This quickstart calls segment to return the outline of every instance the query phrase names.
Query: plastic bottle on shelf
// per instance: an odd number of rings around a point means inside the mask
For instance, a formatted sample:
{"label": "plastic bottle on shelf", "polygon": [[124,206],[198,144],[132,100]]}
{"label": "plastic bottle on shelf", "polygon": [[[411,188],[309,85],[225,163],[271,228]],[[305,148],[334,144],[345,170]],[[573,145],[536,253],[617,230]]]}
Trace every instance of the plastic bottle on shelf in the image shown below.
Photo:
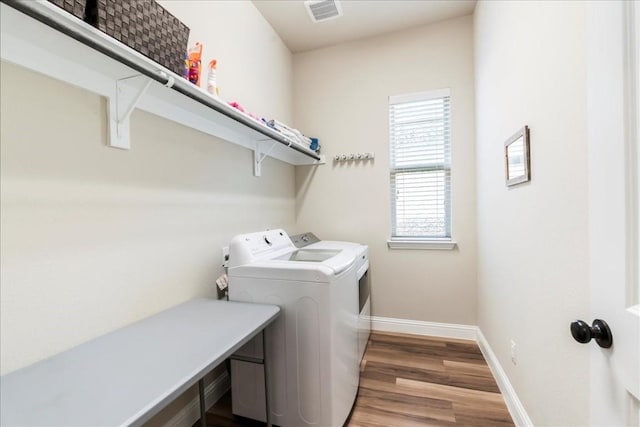
{"label": "plastic bottle on shelf", "polygon": [[189,80],[190,64],[188,53],[189,52],[185,52],[184,57],[184,59],[182,65],[182,74],[184,79]]}
{"label": "plastic bottle on shelf", "polygon": [[219,89],[217,85],[216,76],[217,60],[214,59],[209,62],[209,68],[207,82],[207,92],[212,95],[217,96],[219,95]]}
{"label": "plastic bottle on shelf", "polygon": [[188,53],[189,65],[189,81],[198,86],[200,86],[201,65],[202,45],[200,42],[196,42],[194,47],[190,48]]}

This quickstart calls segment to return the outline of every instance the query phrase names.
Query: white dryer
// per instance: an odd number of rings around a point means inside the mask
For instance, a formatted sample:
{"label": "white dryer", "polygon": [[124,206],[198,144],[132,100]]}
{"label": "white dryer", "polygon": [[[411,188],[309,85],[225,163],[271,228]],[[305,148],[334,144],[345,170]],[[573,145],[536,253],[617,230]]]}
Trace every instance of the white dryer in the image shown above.
{"label": "white dryer", "polygon": [[268,401],[270,422],[283,427],[314,426],[341,426],[347,418],[355,399],[359,380],[358,323],[359,310],[357,268],[358,252],[354,247],[341,249],[297,248],[282,229],[235,236],[229,245],[229,300],[272,303],[281,306],[281,315],[265,332],[265,362],[267,366],[267,395],[264,397],[264,380],[250,360],[262,358],[262,340],[255,341],[242,349],[242,356],[232,361],[232,406],[235,414],[265,421],[264,400]]}

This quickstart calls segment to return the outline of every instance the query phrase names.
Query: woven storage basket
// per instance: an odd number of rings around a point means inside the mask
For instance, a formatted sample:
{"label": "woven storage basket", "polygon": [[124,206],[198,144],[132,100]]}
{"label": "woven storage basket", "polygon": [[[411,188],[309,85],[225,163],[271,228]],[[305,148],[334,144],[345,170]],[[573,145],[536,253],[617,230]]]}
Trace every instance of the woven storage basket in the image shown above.
{"label": "woven storage basket", "polygon": [[176,73],[182,76],[189,34],[189,28],[153,0],[97,0],[96,26],[100,30]]}
{"label": "woven storage basket", "polygon": [[85,18],[85,14],[86,0],[50,0],[48,1],[58,6],[82,20]]}

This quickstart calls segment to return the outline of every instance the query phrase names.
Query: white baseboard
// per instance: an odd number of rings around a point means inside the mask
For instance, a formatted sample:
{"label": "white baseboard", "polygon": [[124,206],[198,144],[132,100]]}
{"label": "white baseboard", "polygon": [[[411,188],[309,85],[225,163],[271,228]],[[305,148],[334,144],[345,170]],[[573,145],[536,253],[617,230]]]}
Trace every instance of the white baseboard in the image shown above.
{"label": "white baseboard", "polygon": [[477,326],[418,321],[371,316],[372,330],[448,338],[473,340],[477,342],[502,394],[508,409],[517,427],[534,427],[532,423],[509,380],[485,337]]}
{"label": "white baseboard", "polygon": [[[166,423],[164,427],[188,427],[193,425],[200,417],[199,397],[197,395],[192,401],[176,414]],[[230,378],[227,372],[225,371],[211,383],[205,387],[205,407],[208,409],[220,399],[230,388]]]}
{"label": "white baseboard", "polygon": [[533,427],[533,424],[525,410],[500,363],[480,329],[478,327],[477,332],[477,341],[481,351],[490,368],[505,401],[507,407],[511,415],[516,426],[521,427]]}
{"label": "white baseboard", "polygon": [[476,340],[477,326],[429,322],[371,316],[372,330],[401,333],[421,335],[459,339]]}

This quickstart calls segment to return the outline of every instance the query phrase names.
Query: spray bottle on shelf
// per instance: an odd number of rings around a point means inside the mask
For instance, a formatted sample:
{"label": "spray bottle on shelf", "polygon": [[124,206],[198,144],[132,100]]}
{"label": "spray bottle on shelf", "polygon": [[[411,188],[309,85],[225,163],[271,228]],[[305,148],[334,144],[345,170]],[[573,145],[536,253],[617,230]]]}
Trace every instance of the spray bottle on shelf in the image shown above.
{"label": "spray bottle on shelf", "polygon": [[216,74],[217,60],[214,59],[209,62],[209,67],[207,83],[207,92],[212,95],[217,96],[219,95],[219,89],[216,82]]}

